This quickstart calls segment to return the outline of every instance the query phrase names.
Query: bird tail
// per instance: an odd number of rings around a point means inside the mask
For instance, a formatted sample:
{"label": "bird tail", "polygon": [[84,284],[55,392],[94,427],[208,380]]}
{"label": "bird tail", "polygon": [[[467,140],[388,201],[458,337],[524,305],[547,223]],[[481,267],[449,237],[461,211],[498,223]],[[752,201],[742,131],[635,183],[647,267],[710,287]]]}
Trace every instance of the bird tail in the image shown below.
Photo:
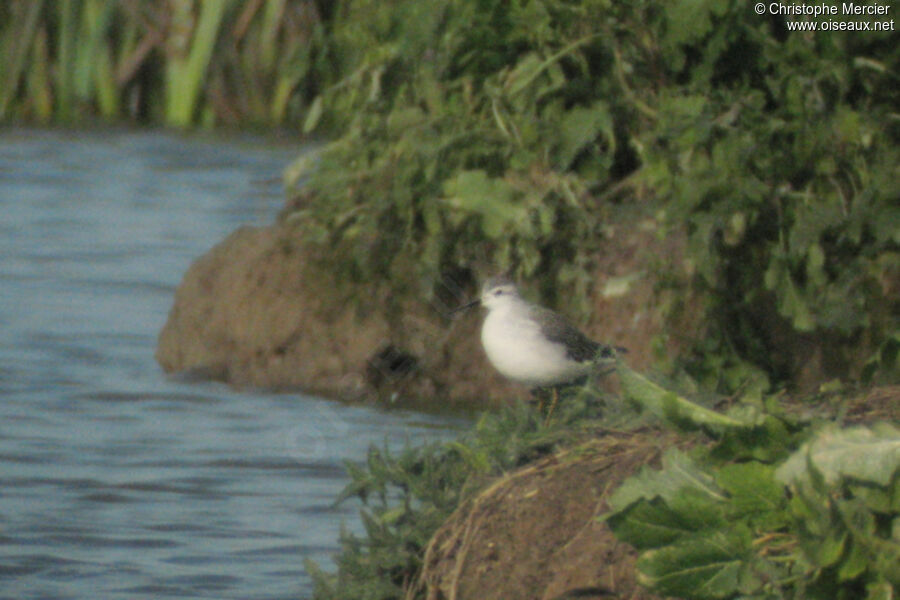
{"label": "bird tail", "polygon": [[603,377],[609,374],[616,369],[616,365],[620,354],[628,353],[626,348],[615,346],[601,345],[595,354],[593,361],[596,369],[595,376],[599,377]]}
{"label": "bird tail", "polygon": [[595,362],[607,362],[616,359],[619,354],[625,354],[629,351],[626,348],[619,346],[600,345],[594,357]]}

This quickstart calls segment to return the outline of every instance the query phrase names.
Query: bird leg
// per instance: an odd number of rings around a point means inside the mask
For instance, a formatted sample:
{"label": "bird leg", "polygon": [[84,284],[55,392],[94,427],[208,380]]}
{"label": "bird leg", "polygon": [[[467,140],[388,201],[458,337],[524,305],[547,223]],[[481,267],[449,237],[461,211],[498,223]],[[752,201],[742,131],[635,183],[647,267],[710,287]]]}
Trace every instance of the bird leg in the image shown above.
{"label": "bird leg", "polygon": [[549,411],[547,418],[549,418],[549,413],[552,413],[557,403],[557,391],[555,387],[536,387],[531,390],[532,396],[537,399],[537,411],[539,415],[544,415],[546,409],[548,405],[548,396],[550,396]]}
{"label": "bird leg", "polygon": [[545,408],[545,404],[547,397],[547,388],[541,387],[534,387],[531,391],[533,397],[537,399],[537,410],[539,414],[543,414]]}
{"label": "bird leg", "polygon": [[551,403],[545,419],[545,424],[546,426],[549,422],[558,402],[559,393],[557,387],[552,387],[552,401]]}

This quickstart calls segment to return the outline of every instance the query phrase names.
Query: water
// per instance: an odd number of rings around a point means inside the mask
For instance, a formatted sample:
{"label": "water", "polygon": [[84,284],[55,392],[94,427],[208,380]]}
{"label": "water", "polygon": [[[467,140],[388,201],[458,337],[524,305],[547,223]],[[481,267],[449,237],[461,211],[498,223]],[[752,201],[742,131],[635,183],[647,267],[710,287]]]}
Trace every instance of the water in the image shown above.
{"label": "water", "polygon": [[0,598],[223,598],[262,599],[310,597],[311,585],[301,563],[310,557],[329,567],[341,523],[359,531],[356,505],[331,506],[336,494],[347,482],[342,461],[362,459],[370,442],[414,443],[447,435],[446,420],[409,413],[384,412],[293,394],[239,393],[221,384],[179,382],[163,375],[153,359],[156,337],[166,318],[176,286],[189,263],[239,225],[270,223],[283,200],[279,174],[300,148],[249,139],[200,139],[153,132],[54,132],[6,130],[0,136]]}

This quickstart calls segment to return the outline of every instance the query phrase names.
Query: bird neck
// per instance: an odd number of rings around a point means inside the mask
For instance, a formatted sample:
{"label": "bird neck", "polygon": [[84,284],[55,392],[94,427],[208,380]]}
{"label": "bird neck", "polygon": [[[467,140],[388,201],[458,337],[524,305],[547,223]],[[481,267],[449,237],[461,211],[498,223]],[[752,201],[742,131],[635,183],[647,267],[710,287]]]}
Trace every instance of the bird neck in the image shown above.
{"label": "bird neck", "polygon": [[509,297],[491,307],[490,312],[495,313],[498,317],[505,318],[513,317],[514,318],[526,318],[530,313],[530,305],[525,301],[518,297]]}

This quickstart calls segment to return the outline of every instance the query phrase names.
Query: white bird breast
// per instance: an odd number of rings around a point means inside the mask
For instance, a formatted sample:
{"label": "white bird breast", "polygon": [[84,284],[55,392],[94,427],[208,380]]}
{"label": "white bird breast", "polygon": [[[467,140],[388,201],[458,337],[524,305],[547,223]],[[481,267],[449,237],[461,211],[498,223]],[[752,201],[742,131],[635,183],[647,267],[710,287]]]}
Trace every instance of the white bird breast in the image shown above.
{"label": "white bird breast", "polygon": [[567,382],[587,374],[590,370],[590,363],[581,363],[568,358],[564,345],[550,341],[543,335],[539,324],[530,318],[527,303],[508,302],[494,308],[486,316],[482,330],[482,344],[491,363],[504,376],[519,383],[535,386],[550,386]]}

